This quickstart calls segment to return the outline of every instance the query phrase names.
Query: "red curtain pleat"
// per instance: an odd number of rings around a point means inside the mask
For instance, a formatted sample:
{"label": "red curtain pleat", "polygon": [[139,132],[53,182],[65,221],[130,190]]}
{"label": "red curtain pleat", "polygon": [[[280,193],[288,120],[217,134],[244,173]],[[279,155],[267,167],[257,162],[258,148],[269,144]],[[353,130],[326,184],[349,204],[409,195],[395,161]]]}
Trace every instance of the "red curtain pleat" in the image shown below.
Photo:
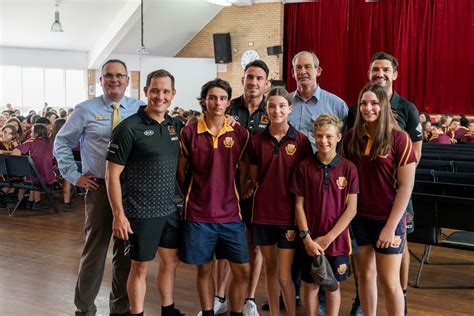
{"label": "red curtain pleat", "polygon": [[363,0],[320,0],[320,2],[285,4],[284,49],[284,77],[289,91],[295,90],[296,86],[291,70],[291,62],[293,55],[302,50],[313,51],[318,55],[323,72],[318,80],[321,87],[340,96],[349,104],[353,104],[357,99],[359,91],[368,80],[367,74],[371,54],[382,50],[392,54],[399,60],[399,75],[394,85],[396,91],[416,104],[419,110],[431,113],[461,113],[474,114],[474,1],[468,0],[383,0],[377,3],[367,3]]}

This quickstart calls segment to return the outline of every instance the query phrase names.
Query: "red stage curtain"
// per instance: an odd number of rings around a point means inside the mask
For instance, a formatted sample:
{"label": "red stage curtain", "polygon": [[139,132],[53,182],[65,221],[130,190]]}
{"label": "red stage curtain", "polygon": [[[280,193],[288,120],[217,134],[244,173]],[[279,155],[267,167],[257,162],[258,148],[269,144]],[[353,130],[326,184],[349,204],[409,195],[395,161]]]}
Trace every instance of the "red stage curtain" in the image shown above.
{"label": "red stage curtain", "polygon": [[377,51],[385,51],[394,55],[399,61],[399,76],[394,85],[396,91],[416,104],[419,110],[431,113],[463,113],[474,114],[474,0],[383,0],[378,3],[367,3],[363,0],[321,0],[317,2],[290,4],[285,4],[284,49],[284,77],[289,91],[295,90],[296,86],[291,70],[291,59],[298,51],[307,50],[315,52],[320,60],[323,71],[318,80],[323,88],[338,95],[349,104],[355,103],[360,89],[368,80],[367,72],[369,67],[370,56]]}

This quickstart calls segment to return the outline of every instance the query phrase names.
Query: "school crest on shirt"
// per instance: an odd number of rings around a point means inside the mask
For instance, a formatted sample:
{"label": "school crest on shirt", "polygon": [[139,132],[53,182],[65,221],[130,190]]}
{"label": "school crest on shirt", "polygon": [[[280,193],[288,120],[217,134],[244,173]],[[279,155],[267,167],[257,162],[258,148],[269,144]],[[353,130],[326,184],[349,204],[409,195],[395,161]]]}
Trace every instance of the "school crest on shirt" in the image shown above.
{"label": "school crest on shirt", "polygon": [[296,237],[296,233],[295,230],[287,230],[286,234],[285,235],[285,236],[288,242],[289,241],[294,241]]}
{"label": "school crest on shirt", "polygon": [[232,147],[234,143],[234,141],[232,137],[229,136],[224,138],[223,143],[226,148],[232,148]]}
{"label": "school crest on shirt", "polygon": [[338,274],[341,275],[345,274],[348,268],[347,264],[340,264],[337,269]]}
{"label": "school crest on shirt", "polygon": [[339,189],[342,190],[346,188],[347,184],[347,178],[345,177],[338,177],[338,178],[336,182]]}
{"label": "school crest on shirt", "polygon": [[170,136],[176,136],[176,129],[171,125],[169,125],[167,126],[168,130]]}
{"label": "school crest on shirt", "polygon": [[260,120],[259,124],[268,125],[270,122],[270,120],[268,116],[264,115],[262,115],[260,119]]}
{"label": "school crest on shirt", "polygon": [[286,153],[289,155],[294,155],[297,149],[295,145],[293,144],[287,144],[285,148]]}
{"label": "school crest on shirt", "polygon": [[391,247],[396,248],[400,247],[401,241],[401,237],[396,235],[395,235],[393,240],[391,244]]}

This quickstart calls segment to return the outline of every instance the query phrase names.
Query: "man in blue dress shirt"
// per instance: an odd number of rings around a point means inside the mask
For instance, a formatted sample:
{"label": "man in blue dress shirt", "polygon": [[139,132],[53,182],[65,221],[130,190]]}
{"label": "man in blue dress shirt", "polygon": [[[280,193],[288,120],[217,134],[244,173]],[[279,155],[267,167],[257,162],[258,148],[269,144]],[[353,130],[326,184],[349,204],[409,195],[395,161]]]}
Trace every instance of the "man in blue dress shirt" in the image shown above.
{"label": "man in blue dress shirt", "polygon": [[314,133],[314,121],[322,114],[333,114],[345,122],[348,114],[348,108],[346,104],[342,99],[335,95],[322,89],[317,82],[317,78],[321,75],[322,69],[319,65],[319,59],[314,53],[306,51],[301,51],[295,55],[292,61],[292,76],[296,79],[297,89],[291,94],[292,98],[293,108],[288,117],[289,122],[299,131],[305,134],[309,139],[312,145],[314,151],[316,151]]}
{"label": "man in blue dress shirt", "polygon": [[[78,104],[72,114],[56,137],[54,145],[54,152],[61,174],[67,181],[87,190],[85,201],[85,243],[81,258],[75,292],[76,315],[95,315],[96,311],[95,299],[99,291],[103,276],[105,262],[112,231],[113,216],[107,196],[104,178],[107,149],[113,127],[125,118],[137,112],[138,108],[144,102],[124,96],[125,91],[129,83],[129,77],[125,63],[115,59],[106,62],[102,68],[101,82],[104,93],[103,95]],[[109,305],[111,315],[130,315],[130,310],[126,290],[127,279],[130,267],[130,258],[124,255],[124,241],[114,237],[112,268],[112,286]],[[79,172],[71,150],[80,144],[82,172]]]}

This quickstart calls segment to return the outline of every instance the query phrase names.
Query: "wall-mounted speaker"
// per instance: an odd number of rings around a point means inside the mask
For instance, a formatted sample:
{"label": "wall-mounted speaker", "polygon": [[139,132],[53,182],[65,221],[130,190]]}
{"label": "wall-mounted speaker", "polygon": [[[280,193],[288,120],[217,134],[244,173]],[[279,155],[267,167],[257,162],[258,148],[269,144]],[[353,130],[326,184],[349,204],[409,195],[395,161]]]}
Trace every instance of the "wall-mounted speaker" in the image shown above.
{"label": "wall-mounted speaker", "polygon": [[230,33],[214,33],[213,36],[214,51],[215,61],[217,63],[228,63],[232,62],[232,57],[231,44]]}
{"label": "wall-mounted speaker", "polygon": [[282,46],[280,45],[276,45],[278,46],[267,47],[267,53],[269,56],[274,55],[278,55],[282,53]]}

